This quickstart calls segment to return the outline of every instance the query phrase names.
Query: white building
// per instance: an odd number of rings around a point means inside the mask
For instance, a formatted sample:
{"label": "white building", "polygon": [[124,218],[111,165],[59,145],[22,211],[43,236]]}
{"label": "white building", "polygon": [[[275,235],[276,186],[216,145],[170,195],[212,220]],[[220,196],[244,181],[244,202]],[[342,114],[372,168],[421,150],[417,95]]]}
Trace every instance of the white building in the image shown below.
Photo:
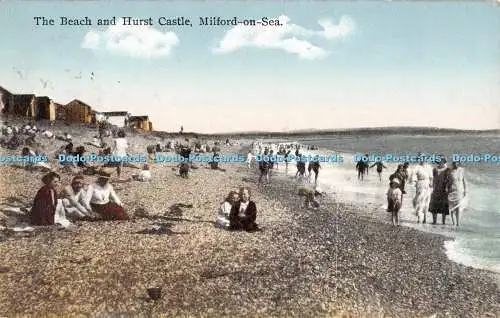
{"label": "white building", "polygon": [[109,124],[114,125],[121,128],[126,126],[126,121],[128,122],[130,115],[128,112],[121,111],[118,111],[114,112],[103,112],[102,114],[106,119],[106,120]]}
{"label": "white building", "polygon": [[98,122],[106,120],[106,114],[105,116],[103,112],[94,112],[95,121]]}

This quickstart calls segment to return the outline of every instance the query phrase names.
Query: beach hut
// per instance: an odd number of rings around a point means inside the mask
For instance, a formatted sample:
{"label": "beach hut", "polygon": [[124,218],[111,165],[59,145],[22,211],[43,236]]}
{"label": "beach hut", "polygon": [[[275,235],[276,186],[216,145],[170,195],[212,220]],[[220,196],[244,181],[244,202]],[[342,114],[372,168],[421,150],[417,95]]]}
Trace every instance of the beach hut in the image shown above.
{"label": "beach hut", "polygon": [[7,106],[6,113],[17,116],[31,118],[35,118],[36,112],[36,99],[34,94],[13,94]]}
{"label": "beach hut", "polygon": [[[143,116],[131,116],[129,119],[129,126],[135,129],[139,130],[148,131],[150,130],[150,127],[149,122],[150,124],[149,117],[145,115]],[[152,129],[152,124],[151,127]]]}
{"label": "beach hut", "polygon": [[55,104],[49,97],[45,96],[38,96],[40,97],[36,97],[36,120],[46,119],[51,121],[56,119],[56,115]]}
{"label": "beach hut", "polygon": [[12,93],[0,86],[0,109],[2,113],[8,112],[7,111],[12,97]]}
{"label": "beach hut", "polygon": [[82,123],[86,124],[91,122],[92,114],[92,107],[87,104],[75,98],[74,100],[66,104],[65,107],[66,122],[71,123]]}
{"label": "beach hut", "polygon": [[57,103],[54,103],[55,106],[56,120],[63,121],[67,120],[66,119],[66,109],[65,105]]}

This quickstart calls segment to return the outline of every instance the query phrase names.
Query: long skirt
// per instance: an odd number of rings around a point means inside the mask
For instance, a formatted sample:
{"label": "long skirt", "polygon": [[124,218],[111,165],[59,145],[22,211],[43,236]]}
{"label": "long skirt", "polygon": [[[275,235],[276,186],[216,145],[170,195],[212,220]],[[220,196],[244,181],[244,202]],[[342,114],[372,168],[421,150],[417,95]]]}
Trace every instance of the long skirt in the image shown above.
{"label": "long skirt", "polygon": [[449,210],[448,197],[446,193],[439,193],[435,191],[435,192],[432,193],[430,202],[429,207],[429,212],[430,212],[434,214],[442,214],[447,215],[449,214]]}
{"label": "long skirt", "polygon": [[116,203],[109,202],[106,204],[93,204],[91,203],[92,210],[93,210],[103,217],[104,220],[126,220],[129,218],[124,209]]}
{"label": "long skirt", "polygon": [[468,203],[468,199],[467,196],[461,195],[458,191],[456,192],[452,192],[448,194],[449,209],[452,213],[459,209],[462,210],[466,208]]}
{"label": "long skirt", "polygon": [[425,215],[425,214],[428,210],[431,192],[429,186],[429,181],[427,180],[421,180],[416,182],[416,194],[412,202],[415,209],[415,212],[416,216],[420,216]]}

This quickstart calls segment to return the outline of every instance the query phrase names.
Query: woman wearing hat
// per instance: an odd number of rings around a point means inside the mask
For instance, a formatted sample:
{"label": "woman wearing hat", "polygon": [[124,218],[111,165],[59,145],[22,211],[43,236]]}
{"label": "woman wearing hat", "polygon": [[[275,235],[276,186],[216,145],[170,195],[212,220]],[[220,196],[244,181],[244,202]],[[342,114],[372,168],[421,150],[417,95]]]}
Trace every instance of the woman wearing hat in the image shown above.
{"label": "woman wearing hat", "polygon": [[449,213],[449,206],[447,190],[446,188],[447,184],[448,169],[446,164],[446,160],[443,158],[433,170],[433,191],[431,197],[429,208],[429,212],[431,212],[433,216],[433,225],[437,224],[437,214],[442,214],[442,224],[445,224],[446,217]]}
{"label": "woman wearing hat", "polygon": [[423,159],[423,155],[420,155],[421,159],[419,160],[419,164],[413,169],[412,174],[410,178],[410,183],[415,183],[415,196],[413,199],[413,206],[415,209],[415,213],[418,219],[417,223],[421,222],[426,223],[426,218],[429,206],[429,203],[432,190],[433,182],[433,176],[432,169],[425,163]]}
{"label": "woman wearing hat", "polygon": [[93,210],[103,217],[104,220],[125,220],[129,218],[123,207],[123,204],[117,195],[109,181],[111,173],[108,169],[103,169],[98,171],[98,179],[92,186],[90,200],[90,204]]}

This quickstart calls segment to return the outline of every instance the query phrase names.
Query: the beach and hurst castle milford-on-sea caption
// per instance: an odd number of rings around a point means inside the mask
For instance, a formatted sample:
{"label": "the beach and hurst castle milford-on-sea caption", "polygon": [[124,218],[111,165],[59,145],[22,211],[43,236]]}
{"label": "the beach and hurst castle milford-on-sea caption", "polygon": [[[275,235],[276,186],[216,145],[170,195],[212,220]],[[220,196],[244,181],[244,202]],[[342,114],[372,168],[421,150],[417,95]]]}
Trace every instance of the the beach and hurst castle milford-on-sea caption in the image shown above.
{"label": "the beach and hurst castle milford-on-sea caption", "polygon": [[146,17],[140,18],[131,16],[91,18],[87,16],[81,17],[58,16],[60,17],[35,16],[33,18],[35,26],[66,26],[70,27],[89,26],[114,26],[118,25],[127,26],[160,26],[185,27],[183,26],[191,27],[196,26],[207,27],[230,26],[235,26],[239,25],[246,26],[261,26],[265,27],[282,26],[283,22],[276,18],[263,17],[251,18],[245,18],[233,16],[231,17],[209,16],[197,17],[168,17],[164,16],[156,17]]}

